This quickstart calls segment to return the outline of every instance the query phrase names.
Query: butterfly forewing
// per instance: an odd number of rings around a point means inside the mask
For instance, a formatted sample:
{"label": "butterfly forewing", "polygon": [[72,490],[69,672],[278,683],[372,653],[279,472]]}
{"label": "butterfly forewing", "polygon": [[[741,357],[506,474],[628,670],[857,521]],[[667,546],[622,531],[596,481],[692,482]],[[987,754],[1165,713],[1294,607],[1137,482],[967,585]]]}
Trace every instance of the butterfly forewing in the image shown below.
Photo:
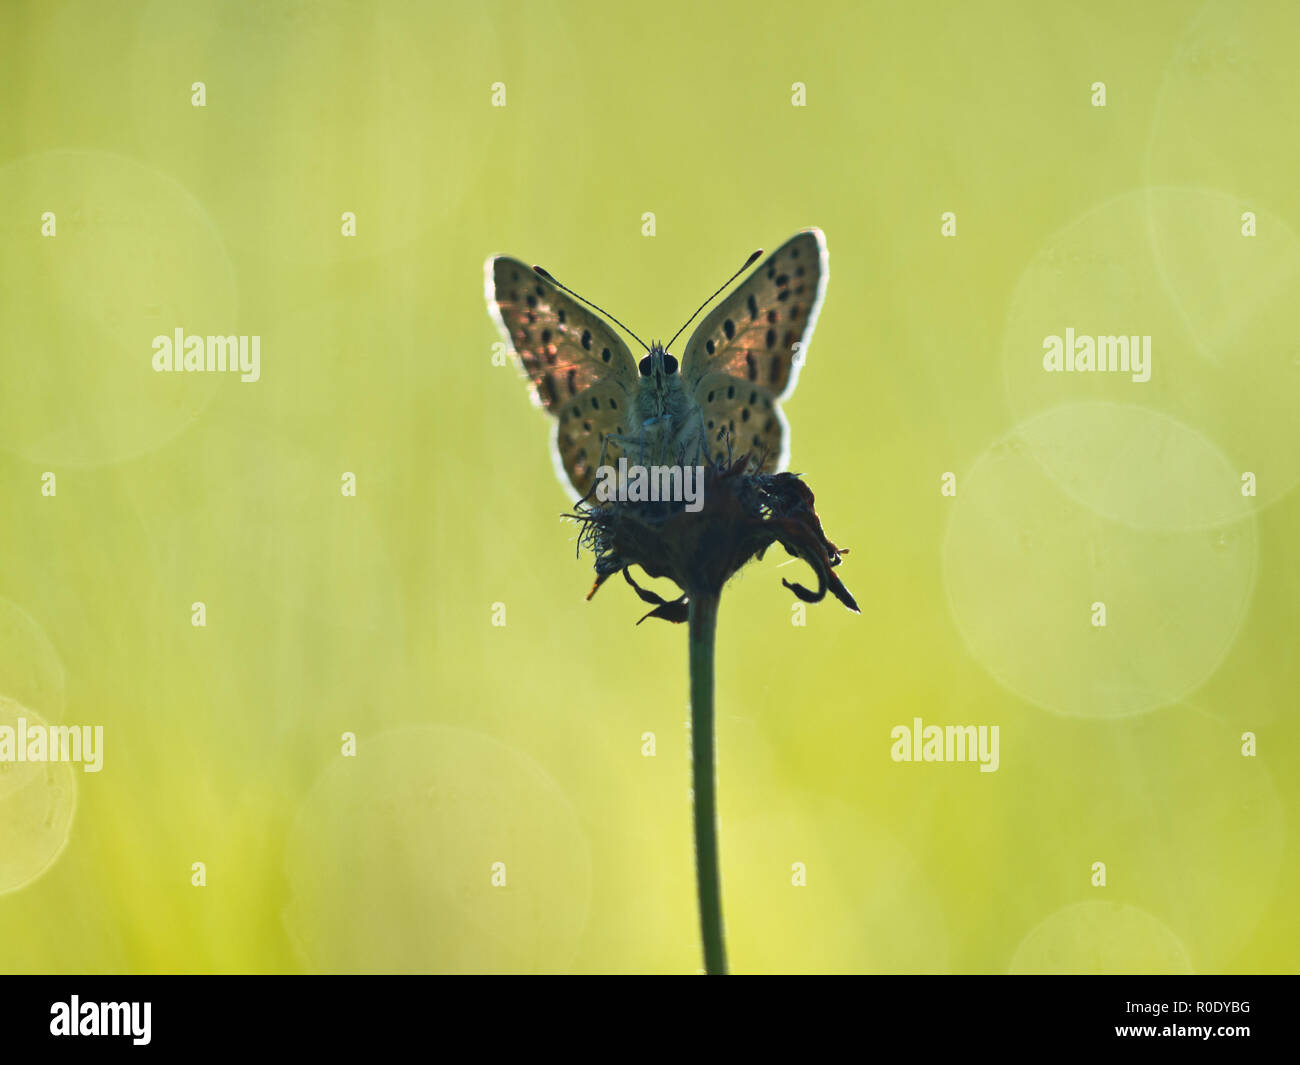
{"label": "butterfly forewing", "polygon": [[[622,432],[637,381],[636,365],[625,343],[603,320],[513,257],[499,256],[487,260],[486,296],[501,331],[531,382],[534,399],[557,419],[553,440],[556,465],[581,497],[593,483],[604,434]],[[606,451],[606,460],[618,454],[612,443]]]}
{"label": "butterfly forewing", "polygon": [[825,244],[820,230],[810,229],[797,234],[766,259],[704,319],[687,344],[681,368],[686,382],[704,411],[709,454],[735,460],[748,453],[767,470],[784,468],[789,440],[777,400],[790,396],[807,353],[828,276]]}

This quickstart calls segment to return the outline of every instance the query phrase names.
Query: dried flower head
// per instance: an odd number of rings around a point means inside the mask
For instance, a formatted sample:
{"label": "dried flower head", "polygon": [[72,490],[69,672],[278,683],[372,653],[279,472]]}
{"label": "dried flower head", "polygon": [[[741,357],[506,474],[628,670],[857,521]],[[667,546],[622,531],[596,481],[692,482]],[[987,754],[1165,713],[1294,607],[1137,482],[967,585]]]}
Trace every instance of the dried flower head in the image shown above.
{"label": "dried flower head", "polygon": [[[820,602],[828,591],[854,612],[860,612],[855,600],[833,570],[847,553],[826,538],[815,510],[813,493],[797,474],[759,472],[747,456],[729,465],[710,464],[703,467],[702,507],[692,512],[682,502],[580,501],[571,517],[582,525],[578,543],[595,553],[596,580],[587,598],[591,598],[607,578],[620,571],[641,599],[656,607],[644,616],[680,623],[686,621],[691,596],[719,593],[726,581],[752,559],[760,558],[773,543],[780,543],[790,555],[803,559],[818,577],[816,591],[784,579],[782,583],[804,602]],[[682,591],[681,597],[671,601],[637,585],[629,571],[636,564],[651,576],[672,579]]]}

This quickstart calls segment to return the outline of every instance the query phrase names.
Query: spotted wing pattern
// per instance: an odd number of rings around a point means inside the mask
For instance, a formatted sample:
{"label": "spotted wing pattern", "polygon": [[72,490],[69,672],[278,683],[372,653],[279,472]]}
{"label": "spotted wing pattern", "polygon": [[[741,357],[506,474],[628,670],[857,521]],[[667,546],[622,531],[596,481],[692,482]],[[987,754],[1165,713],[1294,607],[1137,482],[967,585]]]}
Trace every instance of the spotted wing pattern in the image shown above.
{"label": "spotted wing pattern", "polygon": [[[517,259],[497,255],[486,263],[486,298],[499,329],[531,382],[533,400],[556,418],[551,448],[558,473],[581,497],[593,484],[605,433],[623,433],[638,380],[636,365],[626,345],[606,322]],[[621,454],[612,443],[605,449],[606,462]]]}
{"label": "spotted wing pattern", "polygon": [[783,442],[786,438],[787,423],[777,401],[763,386],[724,373],[714,372],[705,375],[695,388],[695,397],[701,408],[704,420],[707,455],[713,462],[729,464],[748,454],[754,459],[756,467],[769,471],[776,470],[781,464]]}
{"label": "spotted wing pattern", "polygon": [[763,470],[783,470],[788,460],[788,431],[778,402],[792,393],[805,360],[828,279],[828,257],[822,233],[810,228],[795,235],[765,260],[703,320],[687,344],[682,364],[684,379],[703,410],[710,457],[735,460],[748,453]]}

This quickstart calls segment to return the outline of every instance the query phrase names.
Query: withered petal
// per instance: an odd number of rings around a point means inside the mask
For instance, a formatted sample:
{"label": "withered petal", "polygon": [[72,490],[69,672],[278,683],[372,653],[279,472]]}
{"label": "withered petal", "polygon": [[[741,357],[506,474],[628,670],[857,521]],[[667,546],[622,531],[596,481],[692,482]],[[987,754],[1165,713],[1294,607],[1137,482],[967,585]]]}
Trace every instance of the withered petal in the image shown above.
{"label": "withered petal", "polygon": [[650,618],[660,619],[679,624],[687,622],[689,615],[689,603],[684,595],[681,599],[673,602],[668,602],[661,606],[657,607],[638,620],[637,625]]}
{"label": "withered petal", "polygon": [[598,573],[592,587],[586,597],[588,602],[592,599],[600,587],[612,574],[608,572]]}
{"label": "withered petal", "polygon": [[639,619],[638,624],[649,618],[656,618],[676,623],[683,623],[688,620],[688,600],[685,594],[673,601],[665,600],[652,590],[642,588],[632,579],[629,567],[623,567],[623,576],[642,601],[653,604],[656,608]]}
{"label": "withered petal", "polygon": [[817,575],[819,588],[814,592],[800,584],[783,579],[782,583],[803,601],[813,603],[820,602],[829,590],[848,608],[856,613],[861,613],[855,600],[831,569],[840,562],[838,552],[821,536],[819,525],[815,536],[811,524],[805,520],[778,519],[774,518],[767,523],[776,528],[776,537],[789,553],[804,560]]}

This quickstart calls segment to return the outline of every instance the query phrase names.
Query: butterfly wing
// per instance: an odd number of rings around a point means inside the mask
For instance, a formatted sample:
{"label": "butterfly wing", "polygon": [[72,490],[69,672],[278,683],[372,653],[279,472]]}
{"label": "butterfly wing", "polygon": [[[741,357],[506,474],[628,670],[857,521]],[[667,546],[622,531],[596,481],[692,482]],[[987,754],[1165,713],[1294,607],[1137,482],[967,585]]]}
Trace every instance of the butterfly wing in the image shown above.
{"label": "butterfly wing", "polygon": [[558,419],[552,437],[553,458],[558,469],[571,484],[579,498],[586,496],[595,481],[597,468],[602,458],[606,464],[613,465],[624,452],[616,442],[605,442],[606,434],[624,434],[629,400],[627,390],[614,381],[598,381],[574,397],[557,412]]}
{"label": "butterfly wing", "polygon": [[[738,459],[748,452],[766,471],[783,470],[788,460],[788,427],[778,402],[792,394],[812,337],[828,278],[828,256],[822,231],[814,228],[799,232],[768,257],[708,315],[691,336],[682,361],[683,378],[704,412],[709,452],[716,459]],[[718,437],[725,432],[730,436],[730,448]]]}
{"label": "butterfly wing", "polygon": [[[638,379],[636,365],[625,343],[601,318],[516,259],[505,256],[489,257],[485,267],[487,303],[500,331],[531,383],[532,399],[556,418],[552,439],[552,454],[557,473],[581,498],[594,482],[604,434],[623,432]],[[612,443],[605,451],[606,461],[620,453]]]}
{"label": "butterfly wing", "polygon": [[738,460],[746,454],[752,456],[759,468],[770,472],[784,469],[788,455],[782,450],[788,438],[788,424],[776,398],[762,386],[724,372],[709,372],[702,377],[693,391],[703,413],[707,454],[715,463],[724,464]]}

